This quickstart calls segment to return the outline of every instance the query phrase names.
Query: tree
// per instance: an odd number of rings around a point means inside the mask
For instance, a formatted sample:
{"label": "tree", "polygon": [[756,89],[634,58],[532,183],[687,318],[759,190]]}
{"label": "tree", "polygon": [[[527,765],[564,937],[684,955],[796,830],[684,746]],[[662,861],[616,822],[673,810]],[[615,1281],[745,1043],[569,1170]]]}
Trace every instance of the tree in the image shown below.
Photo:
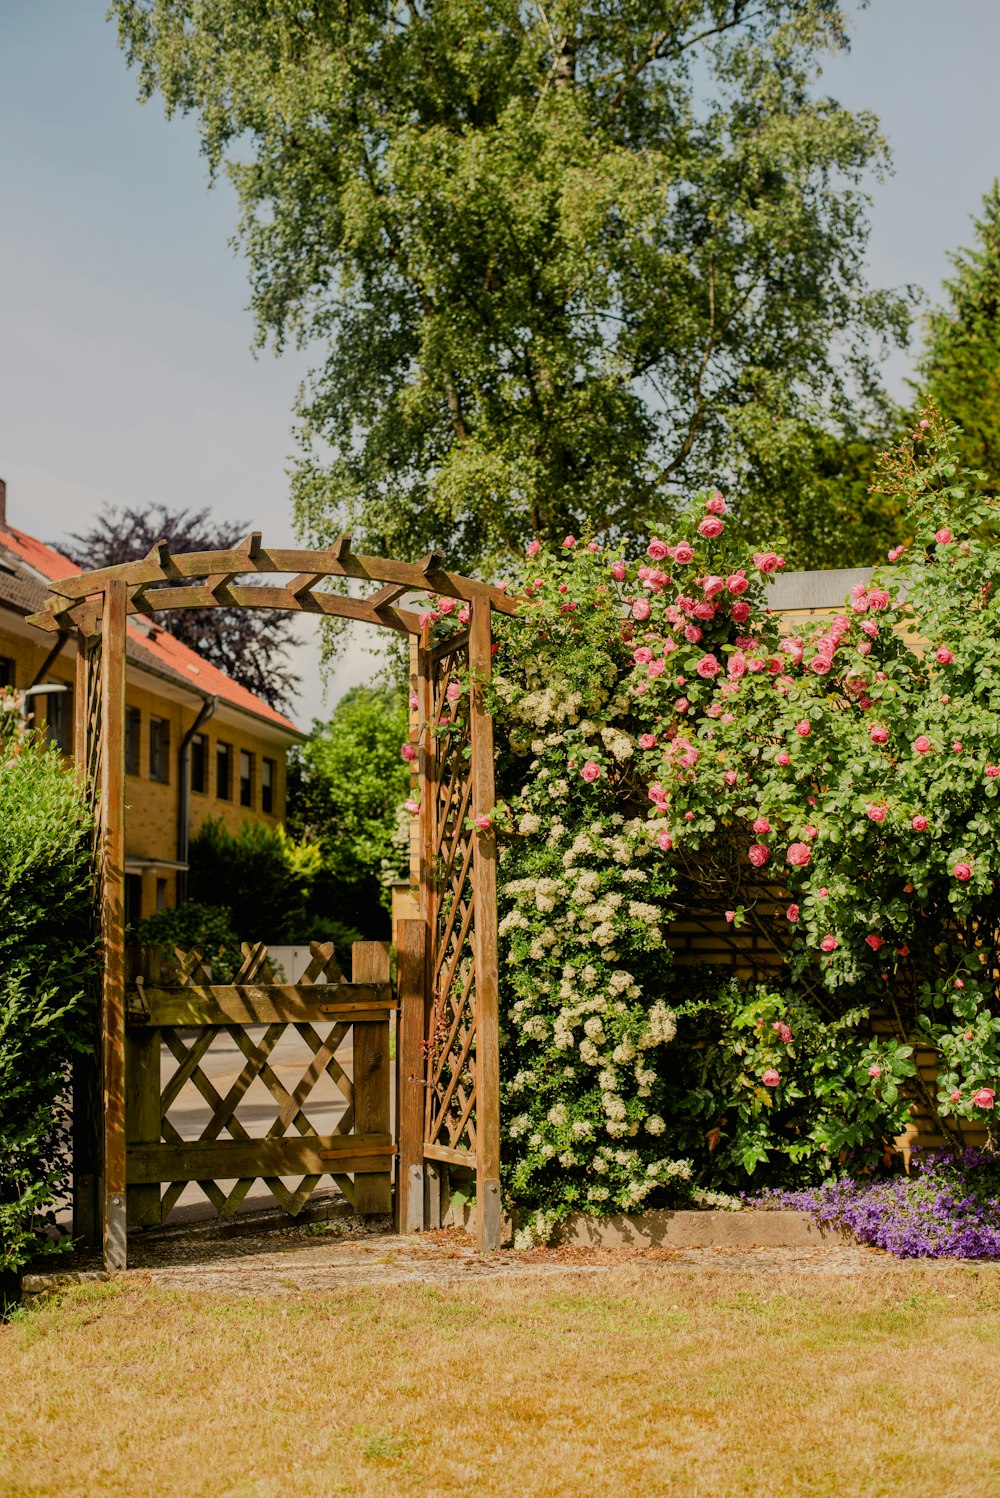
{"label": "tree", "polygon": [[918,369],[919,389],[932,397],[946,418],[961,425],[960,450],[964,461],[996,480],[1000,477],[1000,185],[995,181],[984,200],[982,216],[974,221],[976,241],[972,249],[961,249],[950,257],[957,274],[945,284],[948,304],[931,312],[926,320],[926,346]]}
{"label": "tree", "polygon": [[386,878],[396,877],[406,861],[406,842],[399,837],[399,812],[409,787],[409,769],[400,756],[400,743],[407,738],[407,710],[401,693],[389,686],[352,688],[338,703],[327,724],[315,724],[310,740],[292,753],[289,775],[289,826],[296,835],[316,840],[322,849],[323,867],[317,878],[314,899],[316,909],[343,912],[341,918],[377,935],[379,904],[388,904]]}
{"label": "tree", "polygon": [[144,99],[160,90],[167,110],[195,113],[212,172],[226,172],[238,192],[259,338],[319,347],[318,364],[299,397],[302,451],[292,479],[300,529],[321,544],[344,528],[389,554],[436,546],[465,566],[518,549],[533,532],[558,541],[567,531],[647,533],[677,508],[676,490],[707,479],[736,481],[771,516],[785,505],[762,471],[809,422],[835,432],[842,418],[880,405],[874,347],[905,335],[903,298],[865,286],[865,175],[886,165],[886,147],[871,113],[853,114],[813,92],[823,54],[848,45],[836,0],[593,0],[430,0],[349,6],[342,0],[113,0],[111,10]]}
{"label": "tree", "polygon": [[[162,626],[271,706],[282,709],[300,681],[283,662],[294,640],[290,618],[282,613],[221,607],[170,611],[161,616]],[[68,550],[73,560],[86,571],[143,558],[157,541],[164,540],[172,551],[231,549],[248,534],[250,527],[242,521],[224,522],[214,519],[208,510],[172,510],[161,504],[146,508],[106,506],[88,530],[71,535]]]}

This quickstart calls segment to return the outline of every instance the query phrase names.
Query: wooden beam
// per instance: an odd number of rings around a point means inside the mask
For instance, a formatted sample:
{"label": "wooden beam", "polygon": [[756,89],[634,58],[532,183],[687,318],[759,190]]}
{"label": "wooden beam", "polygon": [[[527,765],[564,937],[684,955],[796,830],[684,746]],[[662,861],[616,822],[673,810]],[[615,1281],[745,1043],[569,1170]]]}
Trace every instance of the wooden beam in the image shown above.
{"label": "wooden beam", "polygon": [[185,1141],[133,1147],[129,1152],[128,1177],[129,1186],[172,1181],[264,1178],[269,1177],[355,1173],[387,1173],[396,1150],[388,1131],[382,1134],[287,1137]]}
{"label": "wooden beam", "polygon": [[117,578],[107,583],[102,624],[101,718],[102,724],[101,788],[100,807],[101,925],[103,956],[101,1026],[103,1124],[102,1177],[99,1205],[101,1213],[104,1264],[108,1270],[119,1271],[126,1267],[125,1006],[124,928],[125,796],[125,684],[127,584]]}
{"label": "wooden beam", "polygon": [[425,1160],[451,1164],[464,1167],[475,1171],[477,1164],[476,1154],[470,1150],[457,1149],[441,1145],[428,1143],[423,1146],[423,1156]]}
{"label": "wooden beam", "polygon": [[[475,911],[473,934],[476,970],[476,1130],[477,1159],[477,1238],[480,1249],[491,1251],[499,1248],[501,1215],[498,949],[496,894],[496,839],[493,830],[473,832],[476,843],[473,864]],[[472,745],[471,749],[472,818],[492,812],[495,802],[493,724],[486,707],[484,688],[491,676],[491,610],[489,600],[477,600],[472,607],[469,660],[472,683],[470,701]]]}
{"label": "wooden beam", "polygon": [[[358,1135],[386,1133],[390,1131],[390,1073],[388,1012],[377,1021],[355,1021],[353,1032],[353,1069],[354,1129]],[[352,949],[352,979],[357,983],[388,984],[390,971],[388,942],[354,942]],[[382,1175],[366,1174],[356,1178],[354,1185],[354,1209],[360,1215],[390,1214],[392,1210],[392,1180],[390,1170]]]}
{"label": "wooden beam", "polygon": [[322,1023],[328,1021],[383,1021],[398,1005],[387,982],[306,985],[190,985],[174,987],[144,984],[131,990],[128,1011],[128,1027],[196,1027],[285,1023]]}

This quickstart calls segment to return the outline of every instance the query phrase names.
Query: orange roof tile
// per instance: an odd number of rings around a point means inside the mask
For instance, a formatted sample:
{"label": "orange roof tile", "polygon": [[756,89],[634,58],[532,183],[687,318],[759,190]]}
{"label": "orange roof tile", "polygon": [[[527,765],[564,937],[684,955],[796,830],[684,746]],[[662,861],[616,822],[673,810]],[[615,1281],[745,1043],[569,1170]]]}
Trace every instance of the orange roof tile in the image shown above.
{"label": "orange roof tile", "polygon": [[[145,653],[161,665],[175,678],[188,681],[200,693],[218,696],[223,701],[298,735],[300,731],[293,722],[222,671],[194,650],[159,626],[148,630],[130,619],[129,632],[142,647]],[[0,530],[0,544],[48,581],[52,582],[82,573],[78,566],[53,548],[18,529],[9,526]]]}

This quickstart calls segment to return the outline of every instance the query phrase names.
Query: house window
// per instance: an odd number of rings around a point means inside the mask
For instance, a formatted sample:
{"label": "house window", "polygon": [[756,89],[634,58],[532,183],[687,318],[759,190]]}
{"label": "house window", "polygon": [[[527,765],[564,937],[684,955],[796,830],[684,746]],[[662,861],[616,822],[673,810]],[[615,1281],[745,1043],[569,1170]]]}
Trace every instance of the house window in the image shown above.
{"label": "house window", "polygon": [[201,734],[195,734],[191,741],[190,751],[191,791],[206,795],[208,787],[208,773],[207,769],[208,759],[208,747],[205,735]]}
{"label": "house window", "polygon": [[219,800],[232,800],[232,746],[218,741],[216,752],[216,794]]}
{"label": "house window", "polygon": [[276,764],[274,760],[269,758],[264,758],[262,762],[261,795],[261,809],[266,814],[272,814],[274,810],[274,789],[276,777]]}
{"label": "house window", "polygon": [[126,710],[125,733],[125,766],[127,774],[140,775],[140,748],[141,714],[138,708],[131,707]]}
{"label": "house window", "polygon": [[251,752],[240,750],[240,805],[244,807],[253,807],[253,776],[255,756]]}
{"label": "house window", "polygon": [[130,926],[136,924],[142,919],[142,874],[132,874],[126,873],[124,883],[124,909],[125,925]]}
{"label": "house window", "polygon": [[163,877],[157,877],[156,882],[155,900],[156,904],[155,907],[157,912],[161,912],[166,908],[167,886],[167,879]]}
{"label": "house window", "polygon": [[149,769],[150,779],[162,783],[169,783],[170,724],[168,720],[151,717],[149,729],[150,736],[149,747]]}
{"label": "house window", "polygon": [[0,691],[6,688],[15,688],[15,663],[13,659],[6,657],[0,656]]}
{"label": "house window", "polygon": [[49,741],[59,747],[63,753],[70,754],[72,749],[72,692],[67,688],[60,691],[46,694],[46,735]]}

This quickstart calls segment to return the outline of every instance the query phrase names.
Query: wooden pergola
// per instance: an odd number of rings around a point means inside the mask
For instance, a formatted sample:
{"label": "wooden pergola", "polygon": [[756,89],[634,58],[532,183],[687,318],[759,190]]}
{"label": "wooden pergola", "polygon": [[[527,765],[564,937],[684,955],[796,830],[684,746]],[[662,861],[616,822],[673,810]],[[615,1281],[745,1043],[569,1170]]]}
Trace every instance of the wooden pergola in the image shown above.
{"label": "wooden pergola", "polygon": [[[493,732],[482,691],[491,671],[492,610],[515,614],[517,603],[496,589],[446,570],[435,552],[415,564],[353,553],[348,535],[325,550],[265,549],[256,532],[233,550],[174,554],[160,542],[143,559],[54,582],[45,609],[30,621],[45,631],[76,634],[75,746],[78,771],[95,813],[94,868],[103,956],[90,1181],[76,1168],[75,1221],[101,1240],[107,1266],[125,1267],[128,1223],[155,1221],[188,1181],[196,1179],[224,1215],[231,1215],[255,1179],[261,1176],[290,1211],[297,1211],[325,1171],[354,1193],[356,1211],[387,1211],[393,1155],[396,1159],[396,1221],[402,1232],[440,1221],[440,1167],[455,1164],[476,1172],[478,1243],[489,1250],[500,1244],[498,984],[495,839],[474,823],[494,805]],[[260,608],[343,618],[390,629],[410,640],[412,679],[419,698],[416,770],[419,790],[420,916],[399,924],[396,994],[389,989],[386,954],[357,953],[352,984],[343,981],[332,949],[314,942],[309,972],[297,985],[274,982],[262,943],[246,948],[244,966],[231,985],[214,984],[199,952],[179,953],[172,974],[127,972],[124,929],[126,629],[129,616],[214,607]],[[430,592],[468,607],[468,625],[436,646],[405,598],[414,591]],[[198,1065],[214,1033],[225,1028],[247,1059],[239,1084],[222,1099]],[[315,1055],[301,1086],[290,1094],[267,1061],[276,1034],[293,1025]],[[193,1080],[214,1111],[212,1129],[200,1141],[181,1141],[167,1115],[184,1082]],[[306,1113],[308,1088],[326,1070],[350,1102],[336,1136],[321,1137]],[[269,1086],[281,1109],[267,1140],[252,1138],[238,1120],[239,1095],[258,1076]],[[398,1007],[396,1130],[389,1129],[388,1015]],[[179,1063],[175,1079],[160,1092],[160,1041],[169,1045]],[[346,1034],[354,1038],[353,1078],[340,1067],[334,1052]],[[362,598],[323,585],[334,578],[376,585]],[[471,688],[454,703],[446,690],[456,673],[469,676]],[[279,1178],[303,1172],[303,1185],[291,1194]],[[74,1099],[75,1139],[82,1150],[80,1099]],[[266,1023],[266,1040],[256,1043],[245,1030]],[[324,1040],[314,1026],[323,1018],[334,1024]],[[214,1180],[239,1178],[227,1196]],[[201,1026],[196,1045],[179,1035]]]}

